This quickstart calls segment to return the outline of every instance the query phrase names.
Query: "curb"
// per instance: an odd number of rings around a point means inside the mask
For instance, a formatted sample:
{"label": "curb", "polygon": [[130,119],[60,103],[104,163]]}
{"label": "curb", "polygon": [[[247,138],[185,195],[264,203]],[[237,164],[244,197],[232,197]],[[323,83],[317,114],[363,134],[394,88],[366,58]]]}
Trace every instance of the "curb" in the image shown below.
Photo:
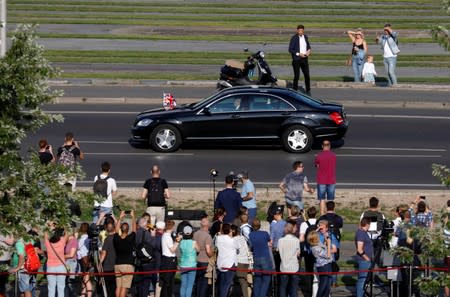
{"label": "curb", "polygon": [[[217,80],[201,80],[197,81],[191,80],[168,81],[160,80],[133,80],[119,79],[115,80],[107,79],[74,79],[70,80],[50,80],[48,85],[55,86],[113,86],[111,85],[120,86],[152,86],[156,87],[169,86],[179,86],[202,87],[215,87],[217,83]],[[331,81],[318,81],[311,84],[317,88],[341,88],[360,89],[387,88],[385,85],[381,85],[374,86],[362,83]],[[434,91],[439,91],[450,92],[450,85],[416,84],[408,84],[399,84],[395,87],[388,89],[393,90],[401,90]]]}

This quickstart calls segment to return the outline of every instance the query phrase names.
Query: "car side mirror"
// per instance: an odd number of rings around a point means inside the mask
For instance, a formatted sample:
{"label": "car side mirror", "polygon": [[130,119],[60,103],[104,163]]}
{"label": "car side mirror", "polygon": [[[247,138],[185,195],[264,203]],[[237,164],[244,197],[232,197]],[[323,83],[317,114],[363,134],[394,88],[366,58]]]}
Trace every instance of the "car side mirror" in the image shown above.
{"label": "car side mirror", "polygon": [[205,107],[203,110],[203,114],[207,115],[211,115],[211,111],[210,111],[209,107]]}

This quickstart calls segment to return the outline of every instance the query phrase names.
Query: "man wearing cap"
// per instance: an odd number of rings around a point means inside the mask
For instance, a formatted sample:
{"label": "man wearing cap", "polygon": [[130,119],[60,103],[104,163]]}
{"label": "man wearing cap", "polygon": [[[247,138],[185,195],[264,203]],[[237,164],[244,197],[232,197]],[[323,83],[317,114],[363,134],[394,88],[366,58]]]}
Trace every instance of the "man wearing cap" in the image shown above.
{"label": "man wearing cap", "polygon": [[317,169],[317,175],[316,179],[317,187],[317,197],[319,201],[320,205],[320,214],[323,215],[326,213],[326,200],[331,201],[335,199],[336,170],[336,154],[331,151],[331,145],[329,140],[324,140],[322,146],[323,150],[317,155],[315,159],[314,164]]}
{"label": "man wearing cap", "polygon": [[234,177],[230,175],[226,175],[225,180],[226,188],[223,190],[218,192],[215,203],[214,204],[214,208],[217,209],[223,207],[226,213],[222,223],[227,223],[231,224],[238,214],[239,210],[242,205],[242,199],[240,195],[233,187],[234,181]]}
{"label": "man wearing cap", "polygon": [[[276,271],[279,272],[280,270],[280,266],[281,260],[280,255],[278,249],[278,243],[279,239],[283,237],[284,233],[284,229],[287,222],[283,220],[283,215],[284,207],[280,205],[276,209],[274,215],[274,219],[270,225],[270,237],[272,244],[272,252]],[[279,284],[279,276],[275,280],[277,287]]]}
{"label": "man wearing cap", "polygon": [[255,217],[256,217],[257,211],[256,197],[256,193],[254,185],[250,179],[249,180],[248,172],[244,171],[240,173],[237,176],[242,183],[241,192],[242,201],[242,205],[246,207],[248,211],[248,221],[250,225]]}

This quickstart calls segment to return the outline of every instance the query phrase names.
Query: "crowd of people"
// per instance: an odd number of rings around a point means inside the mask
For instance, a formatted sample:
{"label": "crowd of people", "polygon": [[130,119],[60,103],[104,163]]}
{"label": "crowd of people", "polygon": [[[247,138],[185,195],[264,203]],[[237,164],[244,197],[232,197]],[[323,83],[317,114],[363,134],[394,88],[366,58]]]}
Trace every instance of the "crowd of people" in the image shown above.
{"label": "crowd of people", "polygon": [[[368,46],[364,36],[363,30],[359,28],[355,31],[350,30],[346,32],[352,42],[351,55],[347,61],[347,65],[352,67],[354,74],[354,82],[364,82],[374,85],[377,74],[374,63],[374,56],[369,54]],[[299,90],[300,69],[304,75],[305,85],[305,92],[311,96],[311,91],[310,74],[308,58],[312,53],[312,48],[308,37],[305,33],[305,27],[302,25],[298,25],[296,34],[291,37],[288,50],[292,57],[292,65],[294,74],[293,83],[293,90]],[[387,23],[383,28],[383,34],[377,34],[375,39],[376,43],[380,45],[383,55],[383,61],[387,75],[388,86],[396,86],[397,82],[396,69],[397,57],[400,51],[398,47],[398,33],[392,29],[391,25]]]}
{"label": "crowd of people", "polygon": [[[31,240],[0,235],[0,248],[5,251],[0,255],[0,264],[10,265],[9,272],[16,274],[20,296],[32,297],[36,288],[36,275],[27,272],[27,260],[34,253],[43,259],[48,285],[48,296],[92,296],[95,289],[105,296],[125,297],[132,288],[134,296],[172,297],[174,293],[175,275],[180,274],[179,296],[210,296],[215,288],[217,296],[228,296],[235,280],[243,297],[287,296],[297,297],[300,284],[304,296],[329,297],[332,287],[337,285],[337,276],[331,272],[339,271],[341,232],[345,221],[336,212],[335,196],[336,180],[336,156],[331,150],[331,143],[325,139],[322,144],[323,149],[315,158],[318,204],[304,209],[303,192],[314,193],[315,189],[309,186],[302,161],[293,162],[293,171],[284,177],[279,186],[286,204],[273,203],[267,212],[268,228],[263,228],[264,224],[258,217],[256,189],[247,172],[226,175],[225,188],[217,193],[214,206],[214,217],[202,216],[199,228],[195,228],[191,222],[183,221],[178,224],[166,217],[166,208],[170,193],[167,181],[161,177],[160,168],[155,164],[151,170],[151,177],[144,182],[141,196],[147,207],[145,213],[138,218],[133,210],[121,210],[117,218],[114,213],[113,195],[118,191],[116,181],[110,175],[112,166],[107,162],[101,163],[101,172],[93,178],[93,191],[104,198],[93,206],[92,222],[85,222],[71,228],[63,228],[49,222],[49,233],[34,229],[29,231]],[[355,251],[359,272],[356,287],[357,297],[364,296],[367,273],[378,262],[383,245],[386,217],[380,210],[378,198],[369,198],[369,208],[361,214],[359,227],[355,233]],[[424,196],[418,196],[407,208],[397,207],[392,238],[389,242],[391,247],[402,246],[415,250],[419,244],[411,237],[410,227],[434,228],[433,216]],[[40,157],[43,164],[56,162],[72,167],[83,154],[72,133],[68,133],[55,158],[51,148],[45,140],[40,141]],[[0,275],[0,295],[4,296],[7,277]],[[75,188],[76,179],[70,178],[61,182],[73,182],[70,187]],[[300,279],[300,271],[320,274],[306,274]],[[446,239],[450,244],[450,231],[446,230]],[[403,272],[405,281],[410,277]],[[100,272],[95,277],[91,272]],[[414,285],[414,293],[419,291]],[[450,210],[450,201],[446,204]]]}

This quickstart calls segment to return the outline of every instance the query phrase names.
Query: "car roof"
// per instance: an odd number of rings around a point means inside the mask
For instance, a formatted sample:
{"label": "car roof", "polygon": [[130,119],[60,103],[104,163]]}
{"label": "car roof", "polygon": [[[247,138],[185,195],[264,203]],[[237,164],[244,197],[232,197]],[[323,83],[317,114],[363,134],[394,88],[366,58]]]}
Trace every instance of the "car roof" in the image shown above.
{"label": "car roof", "polygon": [[225,89],[221,91],[221,94],[233,93],[238,92],[254,92],[256,91],[265,92],[269,91],[271,93],[282,93],[287,94],[285,93],[295,92],[291,89],[289,89],[280,87],[264,86],[254,85],[250,85],[248,86],[237,86]]}

